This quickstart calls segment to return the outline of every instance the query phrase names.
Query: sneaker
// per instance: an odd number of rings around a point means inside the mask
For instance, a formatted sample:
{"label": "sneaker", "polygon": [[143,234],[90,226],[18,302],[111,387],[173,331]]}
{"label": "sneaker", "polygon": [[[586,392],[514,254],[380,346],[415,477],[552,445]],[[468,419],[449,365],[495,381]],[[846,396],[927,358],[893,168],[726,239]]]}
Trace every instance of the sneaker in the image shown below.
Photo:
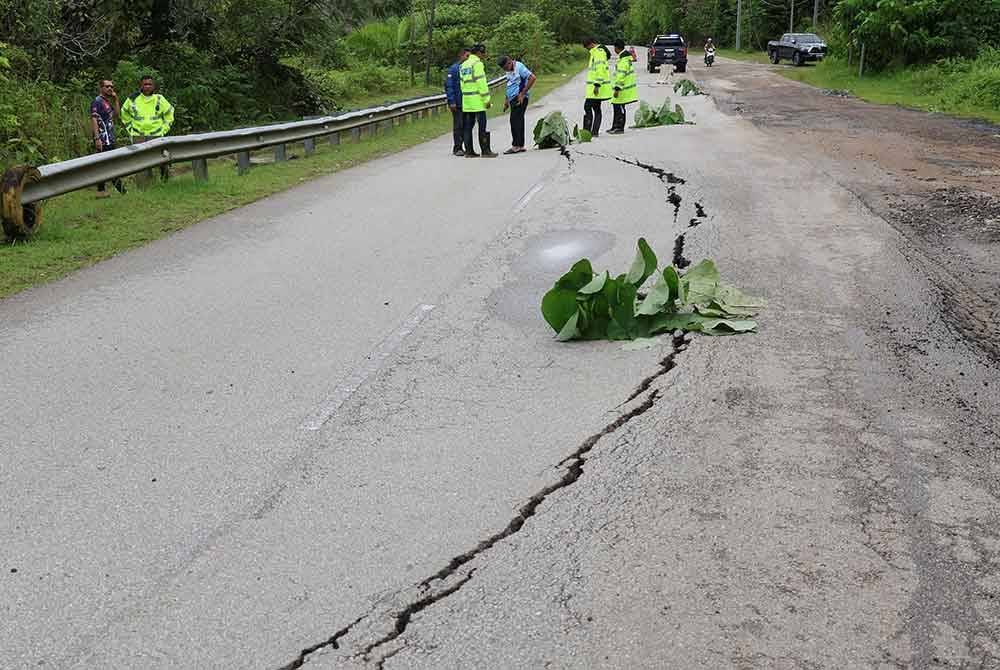
{"label": "sneaker", "polygon": [[466,158],[478,158],[481,156],[477,153],[473,152],[463,152],[463,156]]}
{"label": "sneaker", "polygon": [[460,157],[464,156],[466,152],[462,149],[454,149],[453,152],[453,156]]}
{"label": "sneaker", "polygon": [[620,129],[612,129],[608,131],[608,134],[612,134],[619,135],[624,133],[624,130]]}

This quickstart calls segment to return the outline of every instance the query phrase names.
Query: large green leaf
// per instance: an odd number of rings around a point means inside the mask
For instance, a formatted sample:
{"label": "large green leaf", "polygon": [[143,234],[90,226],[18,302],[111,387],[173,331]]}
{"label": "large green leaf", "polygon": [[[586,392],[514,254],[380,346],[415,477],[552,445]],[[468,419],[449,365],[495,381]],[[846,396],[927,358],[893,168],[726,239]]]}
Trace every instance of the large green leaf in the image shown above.
{"label": "large green leaf", "polygon": [[556,336],[557,341],[564,342],[578,338],[580,334],[578,327],[579,312],[573,314]]}
{"label": "large green leaf", "polygon": [[630,269],[626,277],[626,281],[637,287],[641,286],[656,270],[658,261],[657,257],[652,249],[644,238],[640,238],[637,243],[636,254]]}
{"label": "large green leaf", "polygon": [[706,259],[691,268],[680,278],[680,283],[686,288],[685,301],[690,304],[710,304],[716,297],[720,276],[713,261]]}
{"label": "large green leaf", "polygon": [[637,315],[651,316],[663,312],[673,312],[676,308],[675,304],[678,296],[678,282],[676,272],[671,265],[667,267],[659,276],[653,287],[639,305],[636,311]]}
{"label": "large green leaf", "polygon": [[547,115],[536,124],[534,135],[535,142],[541,149],[569,146],[571,139],[568,124],[561,112],[555,111]]}
{"label": "large green leaf", "polygon": [[556,287],[567,289],[574,291],[578,291],[589,283],[593,279],[594,275],[591,263],[588,259],[582,259],[573,265],[569,272],[562,276],[556,283]]}
{"label": "large green leaf", "polygon": [[641,101],[638,109],[635,115],[635,128],[641,128],[653,127],[660,125],[657,113],[647,102]]}
{"label": "large green leaf", "polygon": [[755,331],[757,327],[756,321],[751,320],[729,319],[710,319],[701,322],[700,332],[707,335],[720,336],[737,334],[751,332]]}
{"label": "large green leaf", "polygon": [[541,309],[543,316],[547,322],[558,334],[570,319],[578,312],[577,291],[565,288],[555,287],[546,293],[542,300]]}
{"label": "large green leaf", "polygon": [[589,295],[601,292],[609,278],[609,272],[605,271],[604,273],[597,275],[585,286],[579,289],[579,293],[585,295]]}

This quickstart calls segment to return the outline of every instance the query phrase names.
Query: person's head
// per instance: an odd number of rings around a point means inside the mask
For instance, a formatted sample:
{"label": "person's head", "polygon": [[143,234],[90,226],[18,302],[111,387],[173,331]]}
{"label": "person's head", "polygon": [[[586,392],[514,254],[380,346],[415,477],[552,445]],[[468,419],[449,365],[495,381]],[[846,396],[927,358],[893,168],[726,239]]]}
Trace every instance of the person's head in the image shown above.
{"label": "person's head", "polygon": [[582,42],[583,46],[588,50],[594,48],[596,45],[596,40],[591,37],[586,37]]}
{"label": "person's head", "polygon": [[480,58],[485,58],[487,50],[485,45],[481,44],[475,44],[470,49],[471,53],[475,55]]}
{"label": "person's head", "polygon": [[140,84],[140,91],[145,95],[151,95],[156,89],[155,79],[150,75],[145,75],[141,77]]}
{"label": "person's head", "polygon": [[502,55],[498,60],[498,66],[502,69],[509,72],[514,70],[515,64],[513,59],[506,55]]}
{"label": "person's head", "polygon": [[615,48],[620,52],[625,50],[625,43],[623,39],[617,39],[614,44]]}
{"label": "person's head", "polygon": [[99,81],[98,90],[99,88],[99,94],[106,97],[111,97],[115,90],[113,81],[109,79],[104,79]]}
{"label": "person's head", "polygon": [[463,47],[459,49],[457,56],[458,62],[462,62],[468,58],[469,52],[469,48]]}
{"label": "person's head", "polygon": [[713,41],[711,37],[707,38],[707,42],[705,42],[709,45],[712,45],[713,43]]}

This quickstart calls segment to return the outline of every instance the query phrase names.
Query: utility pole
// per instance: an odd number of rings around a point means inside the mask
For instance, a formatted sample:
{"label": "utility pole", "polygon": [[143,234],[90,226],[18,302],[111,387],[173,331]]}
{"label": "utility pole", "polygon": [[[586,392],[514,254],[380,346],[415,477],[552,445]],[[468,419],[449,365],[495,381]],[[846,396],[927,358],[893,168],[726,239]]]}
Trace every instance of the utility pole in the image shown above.
{"label": "utility pole", "polygon": [[794,32],[794,18],[795,0],[791,0],[790,5],[790,14],[789,33]]}
{"label": "utility pole", "polygon": [[431,63],[433,51],[433,34],[435,15],[436,0],[431,0],[430,5],[428,28],[428,43],[426,56],[427,64],[426,62],[425,84],[429,86],[430,84],[431,68]]}
{"label": "utility pole", "polygon": [[741,48],[741,39],[742,17],[742,0],[737,0],[736,34],[735,47],[738,52]]}
{"label": "utility pole", "polygon": [[813,15],[812,24],[814,31],[817,29],[819,9],[820,0],[814,0],[814,8]]}

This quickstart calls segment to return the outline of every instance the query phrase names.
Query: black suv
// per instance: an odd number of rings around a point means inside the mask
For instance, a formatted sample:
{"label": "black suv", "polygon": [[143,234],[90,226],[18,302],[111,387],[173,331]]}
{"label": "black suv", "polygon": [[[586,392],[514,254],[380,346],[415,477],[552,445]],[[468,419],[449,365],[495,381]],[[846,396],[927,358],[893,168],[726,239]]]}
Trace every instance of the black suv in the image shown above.
{"label": "black suv", "polygon": [[651,73],[656,72],[661,65],[673,65],[676,71],[682,73],[686,71],[687,59],[687,47],[683,37],[678,34],[657,35],[649,47],[647,70]]}

